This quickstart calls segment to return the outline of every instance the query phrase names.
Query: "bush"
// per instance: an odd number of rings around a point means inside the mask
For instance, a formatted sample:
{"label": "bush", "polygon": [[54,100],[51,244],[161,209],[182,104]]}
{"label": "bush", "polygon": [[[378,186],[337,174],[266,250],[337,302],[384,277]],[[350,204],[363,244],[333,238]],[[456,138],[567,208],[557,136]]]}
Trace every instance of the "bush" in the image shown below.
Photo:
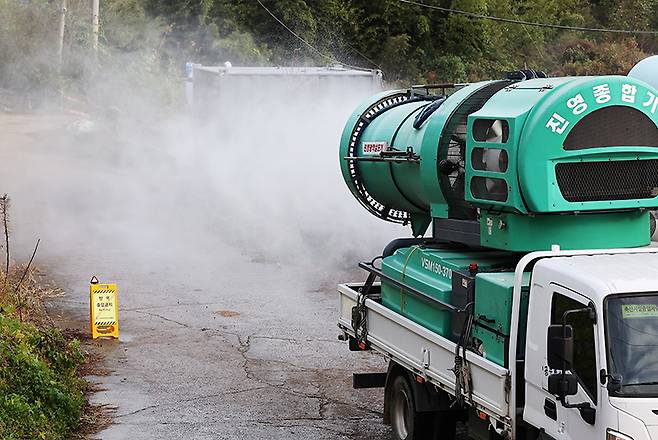
{"label": "bush", "polygon": [[0,316],[0,439],[64,439],[68,433],[78,425],[85,400],[82,390],[82,382],[77,373],[77,369],[85,359],[77,341],[67,341],[60,331],[53,328],[43,329],[29,323],[22,322],[12,314],[5,311]]}
{"label": "bush", "polygon": [[633,39],[627,39],[616,41],[606,41],[596,42],[578,38],[567,39],[557,46],[556,55],[560,62],[560,66],[553,75],[605,75],[609,74],[626,75],[636,63],[647,56]]}

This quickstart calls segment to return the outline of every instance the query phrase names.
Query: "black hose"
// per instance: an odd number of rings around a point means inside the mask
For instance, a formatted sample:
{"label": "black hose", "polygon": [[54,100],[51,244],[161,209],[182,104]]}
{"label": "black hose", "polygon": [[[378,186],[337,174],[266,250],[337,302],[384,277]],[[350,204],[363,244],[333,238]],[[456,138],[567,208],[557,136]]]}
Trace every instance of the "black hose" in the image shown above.
{"label": "black hose", "polygon": [[426,120],[446,101],[447,97],[442,96],[436,99],[431,103],[424,107],[422,111],[416,116],[413,125],[414,129],[419,129]]}
{"label": "black hose", "polygon": [[396,250],[417,245],[437,244],[436,239],[432,238],[399,238],[390,242],[384,249],[382,255],[384,258],[390,256],[394,254]]}
{"label": "black hose", "polygon": [[403,101],[398,102],[390,105],[379,110],[370,116],[369,116],[367,121],[362,121],[368,124],[378,117],[382,114],[390,110],[399,106],[417,102],[434,101],[437,97],[425,96],[416,96]]}

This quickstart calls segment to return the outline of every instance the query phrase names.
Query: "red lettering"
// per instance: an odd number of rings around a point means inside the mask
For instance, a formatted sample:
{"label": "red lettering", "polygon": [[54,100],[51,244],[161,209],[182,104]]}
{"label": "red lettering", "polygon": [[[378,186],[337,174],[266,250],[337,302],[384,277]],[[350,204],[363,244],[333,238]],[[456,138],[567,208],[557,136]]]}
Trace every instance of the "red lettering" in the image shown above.
{"label": "red lettering", "polygon": [[382,152],[385,148],[385,143],[381,142],[377,142],[379,143],[364,143],[363,146],[363,152],[366,153],[377,153]]}

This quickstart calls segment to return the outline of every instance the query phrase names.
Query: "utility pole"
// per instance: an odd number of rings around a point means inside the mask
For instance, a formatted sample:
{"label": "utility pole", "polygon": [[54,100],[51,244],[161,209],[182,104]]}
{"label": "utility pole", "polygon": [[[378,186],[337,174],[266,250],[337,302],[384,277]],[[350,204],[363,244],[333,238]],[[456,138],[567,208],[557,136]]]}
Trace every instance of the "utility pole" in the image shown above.
{"label": "utility pole", "polygon": [[58,36],[59,36],[58,43],[58,62],[59,70],[61,73],[63,61],[63,51],[64,41],[65,27],[67,8],[67,0],[61,0],[59,31]]}
{"label": "utility pole", "polygon": [[[58,71],[61,77],[63,69],[63,55],[64,39],[66,22],[67,6],[67,0],[61,0],[60,7],[60,19],[58,37]],[[60,110],[64,110],[64,92],[62,83],[60,78],[59,94],[60,100]]]}
{"label": "utility pole", "polygon": [[92,49],[96,58],[98,54],[99,23],[99,12],[100,0],[91,0],[92,6],[92,18],[91,16],[92,22]]}

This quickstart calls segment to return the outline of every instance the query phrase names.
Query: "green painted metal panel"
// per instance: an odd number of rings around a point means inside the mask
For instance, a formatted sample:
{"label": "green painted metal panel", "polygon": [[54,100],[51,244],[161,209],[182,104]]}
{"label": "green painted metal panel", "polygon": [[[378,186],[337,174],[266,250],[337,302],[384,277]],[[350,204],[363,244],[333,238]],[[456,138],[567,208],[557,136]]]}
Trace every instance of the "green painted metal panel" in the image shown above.
{"label": "green painted metal panel", "polygon": [[[373,197],[387,206],[414,213],[428,213],[429,209],[420,185],[420,168],[418,163],[364,162],[358,163],[363,182]],[[404,151],[408,145],[400,140],[400,132],[404,129],[403,123],[413,117],[428,102],[412,102],[391,109],[375,119],[363,132],[361,139],[359,152],[361,156],[372,156],[377,154],[365,152],[363,148],[371,143],[386,143],[389,149],[393,148]]]}
{"label": "green painted metal panel", "polygon": [[478,345],[477,349],[480,355],[489,360],[499,365],[507,368],[509,366],[508,359],[508,350],[509,338],[493,332],[477,325],[473,326],[472,336]]}
{"label": "green painted metal panel", "polygon": [[[449,260],[438,259],[433,255],[426,254],[420,247],[413,247],[398,251],[392,256],[385,258],[382,264],[382,271],[392,278],[404,282],[436,299],[449,303],[452,286],[450,277],[452,268],[457,268],[454,264],[449,264]],[[451,316],[450,312],[434,307],[424,300],[413,297],[402,290],[384,281],[381,288],[382,304],[421,325],[441,335],[446,337],[450,334],[451,326]],[[437,264],[438,273],[431,272],[424,268],[424,261],[431,261],[431,264]]]}
{"label": "green painted metal panel", "polygon": [[[475,290],[475,315],[478,320],[486,324],[504,335],[509,336],[511,324],[511,312],[514,281],[514,272],[501,272],[499,273],[481,273],[476,275]],[[521,284],[527,288],[529,285],[530,273],[525,273]],[[527,307],[527,293],[524,299],[526,303],[522,303],[521,316],[525,313],[523,307]]]}
{"label": "green painted metal panel", "polygon": [[597,249],[638,247],[650,244],[649,215],[648,211],[621,211],[623,212],[591,213],[575,215],[543,215],[527,216],[508,213],[482,213],[480,224],[481,243],[488,247],[517,252],[523,252],[537,250],[549,250],[554,243],[565,249]]}
{"label": "green painted metal panel", "polygon": [[339,161],[343,177],[346,184],[350,190],[358,200],[357,190],[349,174],[349,170],[344,159],[348,154],[348,148],[353,130],[364,112],[374,103],[388,96],[394,95],[397,91],[386,91],[373,96],[360,104],[352,114],[346,123],[341,136],[339,152]]}
{"label": "green painted metal panel", "polygon": [[[477,275],[475,285],[475,323],[471,335],[479,341],[478,349],[485,358],[502,366],[508,366],[508,341],[511,329],[511,320],[514,279],[514,272],[502,272],[498,273],[486,273]],[[519,350],[525,350],[526,322],[528,303],[530,273],[524,273],[522,283],[522,292],[520,310],[519,340],[518,344]]]}
{"label": "green painted metal panel", "polygon": [[[658,159],[658,146],[643,146],[627,145],[571,150],[564,150],[563,144],[570,132],[584,119],[593,112],[607,107],[616,106],[632,108],[645,115],[654,125],[658,125],[655,102],[658,92],[643,82],[624,76],[605,76],[601,77],[577,77],[566,80],[557,87],[543,93],[542,97],[533,107],[527,117],[520,140],[518,177],[528,210],[534,212],[561,212],[655,207],[658,201],[657,197],[642,199],[572,202],[566,201],[559,190],[555,172],[556,164],[564,162],[597,161],[609,161],[629,159]],[[628,89],[636,91],[633,95],[623,92]],[[627,130],[626,126],[618,130]]]}
{"label": "green painted metal panel", "polygon": [[[467,182],[471,181],[472,177],[478,176],[502,178],[507,182],[509,194],[507,201],[499,202],[489,200],[485,202],[472,196],[468,189],[465,193],[465,198],[475,205],[487,208],[494,205],[498,208],[514,212],[527,213],[527,209],[523,200],[518,181],[517,174],[518,165],[517,153],[523,125],[528,114],[541,95],[534,90],[520,93],[512,86],[496,94],[477,112],[470,115],[468,119],[468,131],[466,157],[471,159],[474,148],[490,148],[506,150],[508,157],[508,166],[506,172],[502,173],[489,172],[475,169],[471,160],[466,160],[465,169]],[[488,120],[501,120],[507,122],[509,129],[509,139],[503,143],[496,143],[476,141],[473,135],[473,122],[483,119]]]}
{"label": "green painted metal panel", "polygon": [[[578,162],[658,158],[658,148],[629,145],[567,151],[563,147],[564,141],[577,124],[591,113],[600,109],[613,106],[629,107],[639,110],[658,126],[655,107],[646,104],[656,92],[650,86],[631,78],[619,76],[581,77],[538,79],[521,82],[507,88],[493,96],[481,110],[469,116],[469,136],[467,146],[467,158],[475,148],[501,148],[507,151],[510,165],[504,174],[473,169],[472,163],[467,162],[466,170],[468,183],[475,176],[502,178],[508,183],[509,198],[505,201],[498,201],[479,199],[470,191],[466,191],[466,199],[478,206],[498,206],[510,212],[555,212],[652,207],[657,205],[657,198],[641,199],[579,202],[575,203],[566,201],[559,190],[555,173],[555,165],[564,162]],[[505,144],[493,144],[476,141],[473,137],[473,122],[479,119],[496,119],[508,121],[510,128],[510,138]],[[623,93],[622,88],[627,89],[637,90],[633,96]],[[599,90],[607,91],[603,96]]]}

